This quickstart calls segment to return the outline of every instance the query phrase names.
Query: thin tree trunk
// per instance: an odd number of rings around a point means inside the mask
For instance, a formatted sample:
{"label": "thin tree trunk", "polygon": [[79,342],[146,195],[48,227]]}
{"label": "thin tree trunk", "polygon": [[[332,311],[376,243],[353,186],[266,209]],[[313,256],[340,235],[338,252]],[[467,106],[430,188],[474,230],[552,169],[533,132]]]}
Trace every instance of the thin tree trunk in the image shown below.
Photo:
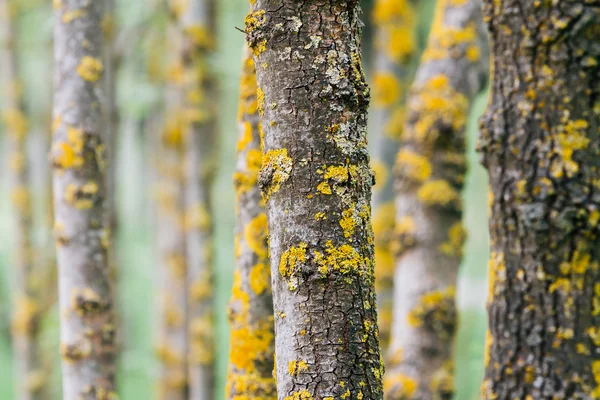
{"label": "thin tree trunk", "polygon": [[291,0],[257,0],[253,5],[253,11],[246,19],[247,38],[255,56],[258,84],[257,98],[264,134],[264,155],[259,181],[266,203],[268,220],[276,334],[276,369],[278,396],[280,400],[350,398],[381,399],[383,367],[379,348],[374,280],[374,255],[370,205],[371,187],[374,180],[370,170],[366,139],[367,110],[370,93],[361,67],[359,2],[334,0],[299,2]]}
{"label": "thin tree trunk", "polygon": [[481,9],[479,0],[471,0],[459,3],[449,0],[438,2],[432,31],[421,61],[408,101],[407,117],[396,165],[396,237],[398,254],[394,279],[394,310],[391,345],[391,366],[386,377],[386,399],[451,399],[454,393],[453,350],[457,321],[455,294],[458,268],[462,257],[462,248],[466,233],[461,221],[462,215],[461,193],[466,169],[465,129],[472,101],[485,85],[487,73],[487,42],[481,20]]}
{"label": "thin tree trunk", "polygon": [[375,260],[379,326],[381,346],[384,350],[388,348],[392,318],[394,261],[392,246],[394,227],[394,198],[392,169],[399,148],[402,129],[404,122],[406,93],[412,79],[411,65],[418,51],[416,32],[418,18],[412,2],[407,0],[377,0],[374,7],[372,19],[375,30],[374,46],[373,105],[370,115],[374,129],[374,145],[373,166],[376,176],[376,185],[373,191],[373,227],[375,238]]}
{"label": "thin tree trunk", "polygon": [[106,195],[106,166],[104,154],[105,124],[103,116],[104,94],[102,57],[104,50],[101,23],[104,13],[105,1],[85,2],[78,0],[63,0],[55,5],[54,49],[55,79],[53,117],[54,134],[51,155],[54,171],[55,228],[59,274],[59,296],[61,323],[61,351],[63,358],[63,398],[67,400],[86,399],[115,396],[115,330],[113,312],[114,307],[109,266],[107,258],[108,236],[105,219]]}
{"label": "thin tree trunk", "polygon": [[234,179],[237,193],[237,202],[236,265],[233,292],[229,307],[229,314],[232,330],[226,395],[229,400],[243,398],[251,400],[276,400],[276,384],[272,374],[274,363],[274,343],[273,310],[267,239],[267,219],[260,191],[257,182],[262,159],[261,155],[257,101],[256,71],[251,51],[245,47],[240,92],[237,153],[237,168]]}
{"label": "thin tree trunk", "polygon": [[488,349],[483,399],[600,399],[600,359],[598,351],[600,343],[600,249],[598,245],[598,223],[600,215],[600,193],[597,161],[600,145],[598,138],[600,123],[600,47],[600,13],[598,2],[556,2],[539,5],[535,2],[512,0],[486,1],[485,16],[492,40],[494,66],[493,87],[488,107],[481,121],[480,149],[483,161],[489,172],[492,195],[490,226],[491,239]]}
{"label": "thin tree trunk", "polygon": [[188,287],[187,282],[187,267],[185,245],[183,174],[183,127],[181,113],[183,103],[181,92],[183,69],[178,55],[182,44],[180,32],[174,24],[170,24],[167,29],[168,53],[168,74],[165,89],[165,129],[160,139],[157,164],[159,177],[158,196],[157,242],[160,264],[159,273],[160,279],[159,283],[161,292],[159,340],[158,352],[162,362],[162,367],[159,398],[165,400],[187,400],[189,387],[187,361],[189,350],[187,328],[188,315],[187,298]]}
{"label": "thin tree trunk", "polygon": [[29,130],[29,126],[21,93],[16,47],[17,39],[13,22],[14,12],[13,5],[7,0],[0,0],[0,39],[2,46],[0,54],[2,66],[2,82],[5,89],[4,107],[2,111],[2,117],[5,126],[9,158],[7,168],[9,175],[14,224],[13,238],[14,242],[13,263],[15,280],[12,325],[14,364],[15,366],[16,400],[30,400],[41,399],[46,376],[41,369],[41,356],[38,341],[40,312],[42,307],[40,292],[42,281],[37,280],[33,259],[34,255],[31,242],[32,214],[29,181],[28,160],[26,146]]}
{"label": "thin tree trunk", "polygon": [[212,400],[214,388],[214,317],[212,287],[212,229],[210,204],[210,190],[215,170],[216,132],[215,82],[208,63],[208,59],[214,47],[214,18],[213,0],[190,0],[179,17],[183,40],[181,62],[184,68],[183,94],[184,102],[183,116],[184,120],[184,158],[186,253],[188,272],[188,322],[189,348],[188,367],[190,390],[190,398],[196,400]]}

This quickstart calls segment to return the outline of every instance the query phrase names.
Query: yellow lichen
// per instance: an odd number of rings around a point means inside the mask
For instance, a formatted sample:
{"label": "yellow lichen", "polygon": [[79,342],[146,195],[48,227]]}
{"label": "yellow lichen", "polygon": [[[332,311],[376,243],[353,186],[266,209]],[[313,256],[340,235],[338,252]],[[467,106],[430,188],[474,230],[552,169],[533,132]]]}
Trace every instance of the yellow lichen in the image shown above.
{"label": "yellow lichen", "polygon": [[102,61],[96,58],[89,56],[84,56],[77,67],[77,73],[85,80],[91,82],[95,82],[99,80],[102,76],[103,68]]}
{"label": "yellow lichen", "polygon": [[269,285],[270,277],[269,265],[262,263],[258,263],[252,267],[249,276],[249,284],[254,293],[258,295],[262,294]]}
{"label": "yellow lichen", "polygon": [[263,172],[270,177],[270,183],[264,193],[264,194],[267,199],[273,194],[279,191],[281,185],[287,181],[291,174],[293,166],[293,160],[288,155],[287,149],[277,149],[268,151],[263,157],[262,162],[263,167]]}
{"label": "yellow lichen", "polygon": [[393,74],[389,73],[378,73],[373,80],[373,94],[374,104],[377,106],[384,107],[389,106],[397,102],[401,95],[401,84]]}
{"label": "yellow lichen", "polygon": [[268,250],[267,247],[267,243],[268,227],[266,214],[262,213],[251,220],[246,226],[244,230],[244,238],[249,248],[261,258],[266,258]]}
{"label": "yellow lichen", "polygon": [[397,159],[397,165],[402,175],[417,182],[424,182],[431,176],[432,170],[432,165],[427,159],[427,158],[408,149],[401,149],[398,154]]}
{"label": "yellow lichen", "polygon": [[288,372],[290,376],[295,376],[302,372],[306,371],[308,370],[308,366],[306,361],[304,360],[293,360],[288,363]]}
{"label": "yellow lichen", "polygon": [[433,180],[425,183],[420,187],[417,193],[417,196],[420,201],[429,206],[448,206],[456,203],[461,199],[459,194],[446,180]]}
{"label": "yellow lichen", "polygon": [[450,256],[459,257],[462,255],[462,247],[466,239],[466,230],[461,222],[457,222],[453,225],[452,225],[448,231],[448,237],[447,241],[440,245],[440,251],[445,254]]}

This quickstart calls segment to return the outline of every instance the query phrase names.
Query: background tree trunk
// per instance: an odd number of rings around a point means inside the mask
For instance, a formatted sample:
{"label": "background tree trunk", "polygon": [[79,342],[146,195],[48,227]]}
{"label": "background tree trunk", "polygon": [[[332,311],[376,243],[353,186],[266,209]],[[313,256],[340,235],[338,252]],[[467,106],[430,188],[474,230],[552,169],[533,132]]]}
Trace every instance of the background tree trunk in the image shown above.
{"label": "background tree trunk", "polygon": [[161,292],[160,307],[160,320],[158,353],[162,363],[160,398],[164,400],[187,400],[189,388],[187,357],[189,353],[188,333],[187,278],[187,268],[185,242],[185,232],[183,170],[183,124],[182,111],[183,105],[182,90],[184,70],[179,56],[182,46],[182,37],[178,28],[172,20],[167,28],[167,74],[165,86],[165,128],[158,144],[158,194],[157,243],[160,256],[159,283]]}
{"label": "background tree trunk", "polygon": [[113,318],[114,305],[109,268],[107,260],[108,234],[105,219],[106,183],[105,176],[106,166],[104,154],[105,124],[102,107],[104,100],[103,69],[103,37],[101,25],[105,2],[83,3],[77,0],[64,0],[55,6],[54,52],[55,78],[53,121],[54,133],[52,151],[55,215],[55,228],[59,274],[59,297],[61,321],[61,351],[63,358],[63,399],[70,400],[115,396],[115,370],[114,355],[115,329]]}
{"label": "background tree trunk", "polygon": [[190,398],[196,400],[212,400],[214,387],[214,317],[212,287],[212,260],[210,191],[215,170],[216,139],[215,80],[209,65],[208,59],[214,47],[214,6],[212,0],[191,0],[183,9],[179,18],[183,41],[181,52],[181,62],[184,68],[183,87],[184,161],[186,252],[188,271],[188,323],[189,351],[188,364],[190,387]]}
{"label": "background tree trunk", "polygon": [[392,317],[394,261],[392,247],[394,224],[394,198],[392,170],[400,143],[400,139],[404,122],[406,93],[412,79],[411,65],[418,51],[416,33],[418,18],[412,1],[404,0],[376,0],[374,6],[372,19],[375,29],[374,46],[373,104],[370,116],[374,134],[372,138],[374,142],[373,168],[376,175],[376,185],[373,191],[372,205],[373,209],[373,227],[375,238],[375,253],[376,287],[378,302],[378,314],[381,346],[384,350],[388,348]]}
{"label": "background tree trunk", "polygon": [[274,366],[274,344],[273,311],[267,237],[267,219],[261,194],[257,183],[261,160],[256,75],[255,65],[250,50],[245,47],[240,89],[239,128],[237,151],[237,168],[234,179],[236,185],[238,222],[236,231],[236,265],[233,292],[229,307],[230,319],[232,328],[229,369],[226,392],[227,399],[234,400],[241,397],[253,400],[276,400],[276,384],[272,374]]}
{"label": "background tree trunk", "polygon": [[379,348],[374,280],[374,254],[370,214],[370,198],[373,181],[366,144],[366,129],[369,92],[361,67],[359,2],[332,0],[312,2],[257,0],[250,15],[246,19],[247,38],[254,53],[259,87],[257,92],[258,108],[264,133],[264,155],[259,180],[266,204],[268,218],[276,336],[276,369],[278,398],[282,400],[350,398],[381,399],[383,367]]}
{"label": "background tree trunk", "polygon": [[600,283],[598,233],[600,192],[597,160],[600,147],[598,136],[600,121],[600,46],[600,11],[597,2],[564,2],[540,5],[536,2],[503,0],[498,2],[486,1],[485,17],[491,34],[494,65],[493,87],[488,107],[481,121],[480,148],[484,165],[488,168],[492,193],[490,228],[491,236],[488,352],[483,393],[484,399],[600,399],[600,359],[598,353],[600,342]]}
{"label": "background tree trunk", "polygon": [[15,3],[7,0],[0,0],[0,59],[3,85],[6,95],[3,102],[2,118],[7,132],[6,141],[9,157],[7,168],[10,181],[10,196],[13,208],[12,212],[14,221],[12,262],[15,280],[15,291],[12,324],[13,350],[17,394],[16,400],[34,400],[42,398],[46,376],[41,368],[41,356],[38,341],[40,313],[43,307],[40,301],[44,281],[35,275],[34,254],[32,247],[32,213],[27,151],[26,146],[30,127],[27,118],[23,100],[16,49],[17,38],[13,20],[16,13]]}
{"label": "background tree trunk", "polygon": [[461,192],[466,171],[465,130],[471,104],[477,93],[483,89],[487,72],[487,40],[481,22],[480,1],[472,0],[458,3],[450,0],[438,1],[432,32],[422,58],[408,102],[408,113],[396,166],[396,223],[397,257],[394,281],[394,312],[391,345],[391,366],[386,377],[386,399],[451,399],[454,393],[452,353],[457,323],[455,292],[457,272],[462,256],[462,247],[466,234],[461,221],[462,215]]}

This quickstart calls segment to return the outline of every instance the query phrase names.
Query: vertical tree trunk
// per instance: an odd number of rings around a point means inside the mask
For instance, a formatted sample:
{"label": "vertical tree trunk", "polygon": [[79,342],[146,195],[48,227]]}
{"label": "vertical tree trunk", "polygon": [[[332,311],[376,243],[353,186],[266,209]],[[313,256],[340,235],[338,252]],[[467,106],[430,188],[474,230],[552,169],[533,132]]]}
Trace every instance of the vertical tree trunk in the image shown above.
{"label": "vertical tree trunk", "polygon": [[232,328],[229,367],[226,392],[227,399],[272,400],[276,399],[276,384],[272,374],[274,366],[274,339],[272,293],[271,288],[267,236],[267,218],[257,181],[262,159],[261,155],[257,101],[256,71],[251,51],[245,47],[240,92],[237,153],[237,170],[234,178],[237,195],[237,204],[236,265],[233,292],[229,308],[229,315]]}
{"label": "vertical tree trunk", "polygon": [[162,362],[162,368],[159,399],[168,400],[188,400],[188,381],[187,360],[189,351],[187,329],[188,314],[187,299],[187,267],[185,245],[183,174],[183,127],[181,113],[183,103],[181,92],[183,69],[179,56],[182,39],[177,27],[172,23],[167,27],[167,58],[168,68],[165,89],[165,129],[160,139],[157,162],[159,179],[158,195],[157,242],[160,260],[159,284],[161,292],[159,340],[158,352]]}
{"label": "vertical tree trunk", "polygon": [[455,288],[458,268],[461,260],[465,231],[461,222],[462,212],[461,192],[466,171],[465,130],[471,103],[484,84],[487,72],[487,41],[481,22],[480,2],[476,0],[459,2],[445,0],[438,2],[432,31],[422,58],[408,102],[407,118],[396,163],[396,235],[398,255],[394,280],[394,312],[391,345],[391,366],[386,377],[386,399],[451,399],[454,391],[452,358],[457,319],[455,300]]}
{"label": "vertical tree trunk", "polygon": [[0,0],[0,62],[5,97],[3,103],[2,117],[6,130],[6,141],[9,157],[7,169],[9,175],[14,224],[12,263],[14,269],[15,283],[12,325],[14,363],[15,367],[16,400],[41,400],[45,377],[41,367],[41,359],[38,340],[40,312],[42,308],[40,291],[43,281],[39,281],[36,276],[33,260],[34,255],[31,242],[32,216],[26,144],[29,128],[21,92],[16,50],[17,39],[13,22],[15,4],[5,0]]}
{"label": "vertical tree trunk", "polygon": [[412,2],[407,0],[377,0],[374,7],[372,19],[375,30],[374,46],[373,105],[370,115],[374,129],[374,144],[373,167],[375,171],[377,184],[373,191],[373,227],[375,238],[375,254],[376,284],[380,338],[382,349],[388,348],[392,317],[394,262],[392,244],[394,225],[394,198],[392,170],[399,145],[404,121],[406,92],[412,78],[411,64],[417,52],[416,28],[418,19]]}
{"label": "vertical tree trunk", "polygon": [[214,46],[214,9],[213,0],[190,0],[181,12],[180,18],[183,40],[181,62],[184,68],[183,87],[184,158],[186,253],[188,272],[188,300],[189,314],[188,318],[189,352],[188,362],[190,391],[190,398],[196,400],[212,400],[214,385],[214,317],[212,287],[212,253],[211,234],[212,228],[210,206],[210,191],[215,168],[216,140],[215,83],[207,61]]}
{"label": "vertical tree trunk", "polygon": [[106,166],[104,154],[105,124],[102,107],[104,103],[103,66],[103,37],[101,23],[104,13],[104,1],[85,2],[80,0],[63,0],[55,3],[54,55],[55,75],[53,122],[54,133],[51,154],[54,171],[55,228],[59,274],[59,297],[61,321],[61,350],[63,358],[63,398],[67,400],[88,399],[114,396],[115,370],[114,358],[115,327],[113,323],[113,302],[110,274],[107,260],[108,236],[105,220],[106,182]]}
{"label": "vertical tree trunk", "polygon": [[255,57],[258,83],[257,99],[264,133],[264,155],[259,180],[266,204],[268,220],[276,334],[276,369],[278,396],[280,400],[350,398],[381,399],[383,367],[379,348],[374,280],[374,255],[370,205],[371,187],[373,182],[366,145],[366,129],[369,92],[361,66],[359,2],[334,0],[298,2],[292,1],[257,0],[246,20],[247,39]]}
{"label": "vertical tree trunk", "polygon": [[496,1],[486,1],[485,17],[491,33],[494,65],[493,87],[488,107],[481,121],[480,147],[484,164],[488,169],[493,197],[490,224],[491,235],[488,354],[483,394],[484,399],[600,399],[600,359],[598,353],[600,342],[600,284],[598,234],[600,191],[598,176],[600,109],[600,47],[600,12],[597,1],[541,3],[516,0]]}

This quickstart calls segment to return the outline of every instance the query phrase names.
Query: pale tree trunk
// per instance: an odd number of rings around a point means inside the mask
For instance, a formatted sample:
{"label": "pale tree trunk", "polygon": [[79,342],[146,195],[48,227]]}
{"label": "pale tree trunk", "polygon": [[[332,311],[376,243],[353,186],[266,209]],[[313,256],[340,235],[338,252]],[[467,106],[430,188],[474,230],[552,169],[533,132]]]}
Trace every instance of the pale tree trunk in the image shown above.
{"label": "pale tree trunk", "polygon": [[229,307],[229,316],[232,329],[226,395],[227,399],[272,400],[276,399],[276,384],[272,375],[274,359],[273,311],[267,237],[267,219],[260,191],[257,182],[262,159],[261,155],[257,101],[256,71],[251,52],[245,47],[240,89],[237,154],[237,165],[234,181],[236,186],[237,212],[236,247],[235,253],[236,263],[233,292]]}
{"label": "pale tree trunk", "polygon": [[108,233],[104,216],[106,204],[105,122],[103,117],[104,93],[102,56],[104,51],[101,23],[104,13],[105,1],[64,0],[55,4],[54,56],[55,76],[54,88],[53,125],[54,132],[51,159],[54,168],[53,177],[55,213],[55,232],[57,243],[57,259],[59,271],[59,299],[61,322],[61,351],[63,359],[63,398],[67,400],[89,399],[115,396],[115,328],[113,318],[114,303],[107,255]]}
{"label": "pale tree trunk", "polygon": [[15,279],[12,327],[16,390],[16,400],[30,400],[41,399],[46,376],[41,369],[41,358],[38,340],[40,312],[42,307],[40,291],[44,282],[37,277],[33,260],[34,256],[31,241],[32,215],[26,142],[28,137],[29,127],[21,91],[16,50],[17,39],[14,24],[14,4],[7,0],[0,0],[0,63],[4,92],[2,118],[5,128],[9,159],[7,167],[10,183],[10,196],[12,204],[13,228],[12,236],[13,240],[12,266]]}
{"label": "pale tree trunk", "polygon": [[190,392],[190,398],[196,400],[212,400],[214,387],[214,317],[212,287],[212,252],[211,233],[212,229],[210,205],[210,191],[215,168],[216,138],[215,81],[208,62],[214,46],[214,19],[213,0],[191,0],[185,4],[179,17],[179,23],[183,40],[180,58],[184,69],[183,86],[183,97],[184,189],[186,255],[188,270],[188,329],[189,347],[188,368]]}
{"label": "pale tree trunk", "polygon": [[376,287],[378,302],[378,314],[381,346],[384,350],[388,348],[392,317],[394,261],[392,246],[394,227],[394,198],[392,169],[399,147],[404,122],[406,93],[412,79],[411,66],[418,51],[416,32],[418,18],[413,2],[406,0],[376,0],[373,11],[372,20],[375,27],[373,87],[373,104],[370,115],[374,136],[374,151],[372,164],[376,177],[376,185],[373,190],[373,227],[375,238]]}
{"label": "pale tree trunk", "polygon": [[379,347],[374,279],[374,255],[370,205],[371,187],[374,181],[369,165],[366,137],[367,110],[370,93],[361,67],[359,2],[334,0],[300,2],[289,0],[256,0],[246,22],[247,39],[255,57],[258,83],[257,100],[264,133],[264,156],[259,181],[266,204],[269,232],[276,338],[276,373],[278,398],[282,400],[350,398],[381,399],[383,366]]}
{"label": "pale tree trunk", "polygon": [[462,211],[461,192],[467,167],[465,131],[471,105],[476,95],[483,89],[487,74],[487,40],[482,23],[481,7],[479,0],[471,0],[458,3],[452,0],[438,2],[432,31],[407,102],[407,118],[396,163],[396,222],[395,233],[397,257],[394,281],[394,305],[390,361],[386,378],[386,399],[451,399],[454,392],[453,346],[458,320],[456,311],[455,292],[458,268],[462,257],[462,248],[466,233],[461,221]]}
{"label": "pale tree trunk", "polygon": [[600,190],[598,174],[600,111],[600,10],[598,1],[567,1],[538,4],[530,1],[502,0],[485,2],[485,15],[492,41],[494,75],[489,105],[481,121],[480,147],[483,163],[488,168],[492,193],[490,228],[491,238],[488,349],[482,398],[503,400],[514,399],[600,399],[600,292],[599,249]]}
{"label": "pale tree trunk", "polygon": [[189,350],[187,328],[188,315],[187,298],[188,287],[187,282],[187,267],[185,245],[183,174],[183,125],[181,115],[183,103],[181,92],[183,68],[178,56],[183,42],[178,27],[171,23],[167,29],[167,59],[168,71],[165,84],[165,127],[158,144],[157,170],[158,176],[157,200],[158,204],[156,241],[159,254],[160,315],[158,352],[162,365],[159,398],[165,400],[183,400],[188,398],[188,381],[187,360]]}

